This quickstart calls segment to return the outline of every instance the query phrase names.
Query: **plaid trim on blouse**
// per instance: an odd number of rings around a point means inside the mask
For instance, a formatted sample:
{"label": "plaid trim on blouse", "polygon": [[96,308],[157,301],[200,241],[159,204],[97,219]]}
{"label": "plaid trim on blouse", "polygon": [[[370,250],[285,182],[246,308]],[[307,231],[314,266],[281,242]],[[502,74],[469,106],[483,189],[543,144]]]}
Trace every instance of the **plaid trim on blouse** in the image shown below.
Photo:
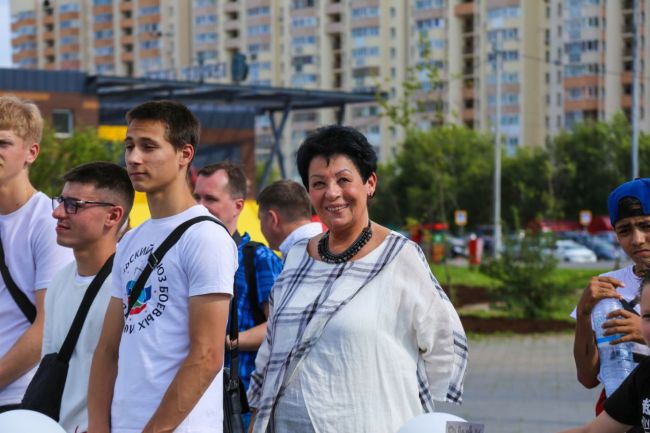
{"label": "plaid trim on blouse", "polygon": [[[294,246],[285,263],[285,268],[276,282],[269,299],[271,312],[268,323],[266,340],[259,352],[255,371],[252,375],[248,395],[250,405],[257,409],[255,432],[265,432],[271,421],[272,414],[279,395],[291,380],[303,360],[317,341],[330,319],[348,303],[400,253],[407,243],[418,249],[418,254],[429,275],[432,288],[454,313],[450,315],[450,325],[453,330],[454,353],[449,384],[446,394],[446,401],[461,403],[464,373],[466,368],[468,348],[465,334],[459,319],[448,298],[433,275],[420,248],[400,234],[392,232],[383,242],[381,253],[375,261],[364,260],[354,261],[314,269],[317,262],[306,253],[308,239],[301,241]],[[420,401],[425,412],[434,411],[434,398],[428,382],[423,358],[418,360],[417,373]],[[318,296],[305,307],[292,307],[292,300],[300,295],[300,289],[305,280],[312,284],[321,284],[322,288]],[[276,335],[277,329],[281,329],[281,335]]]}

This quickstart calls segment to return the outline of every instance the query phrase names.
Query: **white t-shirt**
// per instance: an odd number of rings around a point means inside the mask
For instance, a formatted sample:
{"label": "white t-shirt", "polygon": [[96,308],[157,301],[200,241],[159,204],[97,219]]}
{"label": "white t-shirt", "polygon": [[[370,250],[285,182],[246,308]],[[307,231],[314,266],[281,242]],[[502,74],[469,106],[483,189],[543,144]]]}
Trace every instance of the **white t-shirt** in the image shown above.
{"label": "white t-shirt", "polygon": [[[189,353],[189,297],[213,293],[232,294],[234,275],[238,265],[236,245],[225,229],[209,220],[192,225],[167,253],[160,264],[151,274],[139,298],[125,322],[119,350],[118,371],[112,405],[112,433],[140,433],[153,414],[181,364]],[[175,216],[149,220],[126,234],[118,246],[113,269],[113,284],[111,294],[127,304],[127,289],[132,287],[146,265],[148,255],[155,250],[174,228],[186,220],[209,213],[203,206],[197,205]],[[222,376],[220,372],[190,413],[175,431],[185,433],[220,433],[222,429]]]}
{"label": "white t-shirt", "polygon": [[[5,255],[5,262],[14,281],[21,291],[35,304],[35,290],[47,288],[56,272],[73,259],[72,251],[56,243],[55,220],[52,216],[51,200],[43,193],[37,192],[21,207],[12,213],[0,216],[0,235]],[[5,284],[4,280],[0,277],[0,359],[6,354],[29,327],[30,323],[15,302]],[[35,371],[32,370],[0,390],[0,405],[20,403],[24,393]]]}
{"label": "white t-shirt", "polygon": [[[110,298],[111,276],[109,275],[103,283],[92,304],[85,320],[78,340],[69,363],[69,371],[66,381],[61,404],[59,423],[68,433],[85,432],[88,426],[87,397],[89,377],[92,359],[101,331],[105,314]],[[47,291],[45,298],[45,317],[42,356],[55,352],[59,352],[87,289],[94,276],[84,277],[78,275],[76,262],[71,262],[55,275]]]}
{"label": "white t-shirt", "polygon": [[[638,296],[642,279],[633,272],[633,265],[629,265],[629,266],[616,270],[602,274],[599,276],[611,277],[617,279],[623,283],[625,287],[618,287],[617,290],[623,297],[627,301],[631,301]],[[646,355],[650,355],[650,349],[646,344],[634,343],[634,352]],[[576,319],[577,311],[577,306],[571,313],[572,318]],[[638,313],[640,313],[640,305],[638,302],[633,309]]]}

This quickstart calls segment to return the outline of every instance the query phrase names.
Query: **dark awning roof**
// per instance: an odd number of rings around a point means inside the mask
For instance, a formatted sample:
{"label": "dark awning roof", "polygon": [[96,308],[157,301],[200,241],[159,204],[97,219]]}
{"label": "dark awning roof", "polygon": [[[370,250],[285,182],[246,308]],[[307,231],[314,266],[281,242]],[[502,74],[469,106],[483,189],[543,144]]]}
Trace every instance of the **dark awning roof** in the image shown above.
{"label": "dark awning roof", "polygon": [[376,101],[374,92],[356,93],[337,91],[312,90],[250,85],[236,85],[142,78],[99,76],[90,76],[88,84],[93,87],[101,101],[130,102],[135,103],[153,99],[171,99],[188,104],[208,103],[213,104],[230,104],[252,108],[258,113],[289,109],[294,110],[339,107],[352,103],[371,103]]}

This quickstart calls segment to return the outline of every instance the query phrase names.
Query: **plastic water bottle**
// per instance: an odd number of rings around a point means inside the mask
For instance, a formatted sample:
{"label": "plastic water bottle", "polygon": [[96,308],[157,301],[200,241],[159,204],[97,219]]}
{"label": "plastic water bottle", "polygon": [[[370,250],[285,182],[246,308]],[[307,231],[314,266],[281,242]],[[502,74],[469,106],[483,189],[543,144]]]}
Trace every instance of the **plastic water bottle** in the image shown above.
{"label": "plastic water bottle", "polygon": [[605,329],[601,326],[608,320],[607,316],[610,312],[622,308],[621,302],[614,298],[605,298],[598,303],[594,308],[592,312],[592,320],[593,328],[595,332],[600,362],[600,379],[605,388],[606,395],[609,396],[614,392],[637,365],[633,359],[633,343],[629,342],[613,345],[609,342],[622,338],[623,334],[607,335],[603,335]]}

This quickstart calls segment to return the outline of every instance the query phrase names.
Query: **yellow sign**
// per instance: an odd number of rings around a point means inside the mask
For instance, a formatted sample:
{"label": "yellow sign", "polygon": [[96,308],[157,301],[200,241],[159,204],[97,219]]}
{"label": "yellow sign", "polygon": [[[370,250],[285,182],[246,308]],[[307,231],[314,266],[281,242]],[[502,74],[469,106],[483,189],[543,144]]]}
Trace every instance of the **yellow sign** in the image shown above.
{"label": "yellow sign", "polygon": [[[258,217],[258,205],[254,199],[249,199],[245,201],[244,208],[239,218],[237,228],[240,233],[246,232],[250,235],[252,240],[268,245],[268,243],[262,234]],[[130,224],[132,228],[139,225],[150,218],[150,214],[145,194],[141,192],[136,192],[134,203],[130,216]]]}
{"label": "yellow sign", "polygon": [[100,138],[105,140],[123,142],[126,136],[127,126],[100,125],[97,131]]}

